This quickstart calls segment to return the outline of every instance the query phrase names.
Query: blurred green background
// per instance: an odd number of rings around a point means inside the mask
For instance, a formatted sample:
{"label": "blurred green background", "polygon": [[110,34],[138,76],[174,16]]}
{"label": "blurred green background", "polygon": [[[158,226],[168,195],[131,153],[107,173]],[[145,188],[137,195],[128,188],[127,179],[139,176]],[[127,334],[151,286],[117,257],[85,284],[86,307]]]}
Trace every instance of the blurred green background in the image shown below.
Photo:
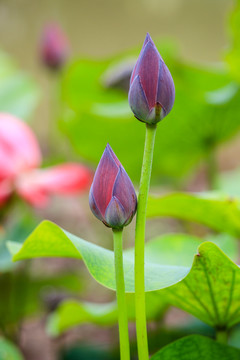
{"label": "blurred green background", "polygon": [[[44,158],[44,166],[64,161],[81,161],[94,170],[107,142],[109,142],[134,182],[137,190],[143,151],[144,126],[133,117],[127,104],[127,92],[118,86],[112,88],[105,85],[112,81],[124,63],[128,72],[138,55],[147,31],[151,35],[173,76],[176,88],[176,102],[172,112],[158,127],[152,177],[152,192],[158,194],[171,190],[205,191],[215,189],[233,196],[239,195],[240,111],[240,48],[239,39],[240,19],[239,2],[229,0],[81,0],[0,0],[0,110],[12,112],[27,121],[38,137]],[[111,249],[112,245],[111,232],[93,217],[88,206],[88,193],[78,197],[54,198],[46,209],[34,210],[19,201],[4,220],[0,248],[1,295],[0,310],[5,336],[19,346],[27,360],[45,360],[85,358],[117,358],[117,326],[102,328],[87,324],[83,316],[82,326],[56,338],[51,338],[46,331],[46,316],[64,299],[105,302],[113,303],[115,293],[102,288],[91,279],[82,263],[67,259],[35,260],[14,269],[5,245],[6,240],[23,241],[40,220],[47,218],[83,238]],[[213,329],[175,309],[162,318],[168,306],[160,302],[157,307],[156,316],[150,324],[150,346],[153,351],[175,339],[193,332],[213,335]],[[45,25],[52,22],[59,23],[69,40],[71,50],[68,62],[61,72],[53,73],[44,67],[40,60],[40,41]],[[147,229],[147,239],[170,232],[183,232],[203,238],[210,233],[205,227],[185,221],[191,219],[192,205],[187,203],[184,216],[173,216],[184,220],[169,219],[150,219]],[[134,237],[134,222],[125,231],[125,247],[132,245]],[[229,230],[223,220],[225,215],[221,206],[219,218],[213,216],[213,223],[218,221],[225,232]],[[230,213],[230,227],[234,224],[239,212]],[[132,348],[136,348],[134,341],[135,329],[131,324]],[[239,334],[239,329],[231,341],[236,345]],[[18,301],[26,305],[18,307]],[[231,210],[236,211],[234,202]],[[186,257],[192,258],[192,251]],[[3,342],[1,347],[10,345]],[[114,308],[112,313],[116,323]],[[214,206],[211,213],[216,213]]]}
{"label": "blurred green background", "polygon": [[93,1],[63,0],[44,0],[40,2],[25,0],[12,0],[6,1],[2,0],[0,4],[1,18],[1,43],[3,48],[17,58],[23,67],[33,69],[37,68],[36,60],[37,44],[36,40],[40,37],[43,26],[50,21],[54,20],[62,26],[71,41],[73,55],[105,56],[115,54],[142,43],[147,30],[154,39],[161,37],[171,37],[177,42],[184,59],[200,62],[218,61],[224,49],[228,43],[227,34],[225,26],[228,18],[228,13],[232,8],[235,1],[227,0],[204,0],[200,1],[182,0],[146,0],[115,1],[97,0]]}
{"label": "blurred green background", "polygon": [[[125,101],[127,95],[116,92],[105,92],[99,88],[106,70],[112,63],[118,63],[121,59],[136,58],[147,31],[150,33],[173,74],[177,91],[176,102],[173,112],[162,124],[157,136],[158,152],[161,159],[155,157],[154,168],[157,182],[175,183],[203,158],[209,157],[206,142],[213,142],[210,147],[236,133],[237,126],[236,109],[227,101],[226,110],[216,105],[215,97],[220,96],[233,98],[238,89],[232,82],[225,70],[217,70],[223,65],[215,65],[225,57],[230,40],[229,18],[235,2],[227,0],[196,1],[184,0],[159,1],[155,0],[145,1],[44,1],[40,3],[20,0],[21,1],[0,1],[0,37],[3,50],[12,55],[22,69],[31,73],[40,85],[42,93],[41,99],[32,119],[32,125],[41,141],[44,154],[49,155],[49,124],[53,122],[52,117],[59,118],[61,129],[68,137],[62,140],[61,148],[73,149],[82,157],[95,167],[105,145],[108,140],[132,178],[138,182],[142,153],[139,145],[138,157],[130,155],[135,146],[133,135],[136,131],[143,142],[144,128],[133,119]],[[62,108],[57,112],[53,108],[56,101],[52,94],[56,82],[41,66],[39,59],[39,44],[44,26],[52,21],[60,24],[70,41],[72,59],[81,58],[94,60],[82,66],[74,64],[64,73],[62,87]],[[230,169],[239,163],[224,149],[220,153],[219,160],[224,169]],[[233,121],[224,119],[231,108]],[[221,89],[221,93],[212,95],[207,92]],[[119,132],[124,119],[127,127]],[[216,139],[211,138],[211,132],[217,132]],[[65,152],[59,148],[59,160]],[[84,136],[91,131],[90,141]],[[200,69],[203,65],[208,67],[206,71]],[[212,97],[216,107],[207,105],[212,105]],[[101,106],[111,103],[111,107]],[[106,131],[101,130],[106,123]],[[103,62],[95,63],[100,58]],[[194,135],[199,132],[199,139]],[[199,184],[195,179],[197,190]],[[101,140],[96,137],[100,134]]]}

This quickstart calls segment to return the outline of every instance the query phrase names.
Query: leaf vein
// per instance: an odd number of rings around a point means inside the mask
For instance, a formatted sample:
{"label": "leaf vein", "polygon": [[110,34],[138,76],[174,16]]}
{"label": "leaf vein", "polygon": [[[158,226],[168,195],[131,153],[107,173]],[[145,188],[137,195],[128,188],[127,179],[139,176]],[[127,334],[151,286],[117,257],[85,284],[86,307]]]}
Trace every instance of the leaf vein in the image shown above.
{"label": "leaf vein", "polygon": [[209,289],[210,295],[212,302],[213,307],[216,315],[216,320],[217,318],[218,323],[220,323],[220,317],[216,301],[214,295],[213,288],[209,277],[208,274],[206,267],[206,265],[204,261],[201,262],[202,266],[203,270],[204,270],[204,274],[205,274]]}

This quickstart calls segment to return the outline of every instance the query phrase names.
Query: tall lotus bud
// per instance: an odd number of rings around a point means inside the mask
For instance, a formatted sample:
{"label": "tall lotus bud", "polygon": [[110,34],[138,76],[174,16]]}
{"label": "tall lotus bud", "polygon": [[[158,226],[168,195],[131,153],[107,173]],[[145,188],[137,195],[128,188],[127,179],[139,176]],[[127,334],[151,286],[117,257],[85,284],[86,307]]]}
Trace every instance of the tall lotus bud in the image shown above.
{"label": "tall lotus bud", "polygon": [[96,171],[90,191],[89,200],[90,207],[94,215],[107,226],[116,229],[120,229],[129,224],[131,221],[136,211],[137,205],[137,197],[132,182],[111,148],[110,145],[107,145],[102,156]]}
{"label": "tall lotus bud", "polygon": [[43,35],[41,47],[41,54],[42,60],[45,65],[51,69],[58,69],[62,67],[66,61],[69,53],[69,45],[67,39],[59,26],[55,24],[51,24],[45,28]]}
{"label": "tall lotus bud", "polygon": [[168,69],[153,42],[149,34],[147,34],[139,57],[131,75],[129,94],[129,104],[136,118],[143,122],[150,124],[155,124],[164,118],[172,109],[175,97],[175,90],[172,77]]}

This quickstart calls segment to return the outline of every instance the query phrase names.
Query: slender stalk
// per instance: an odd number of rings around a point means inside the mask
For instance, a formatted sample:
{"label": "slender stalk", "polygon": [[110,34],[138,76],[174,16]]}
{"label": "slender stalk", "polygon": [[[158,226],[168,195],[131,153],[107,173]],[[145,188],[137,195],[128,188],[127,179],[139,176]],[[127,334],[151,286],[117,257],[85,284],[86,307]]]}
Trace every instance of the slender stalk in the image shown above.
{"label": "slender stalk", "polygon": [[122,236],[122,230],[114,230],[113,228],[114,247],[115,269],[116,289],[118,309],[118,320],[119,330],[120,352],[120,360],[130,360],[130,347],[129,343],[128,322],[127,309],[126,302],[125,287],[124,278],[123,259]]}
{"label": "slender stalk", "polygon": [[216,339],[219,343],[226,344],[228,343],[228,335],[226,330],[216,330]]}
{"label": "slender stalk", "polygon": [[136,222],[135,247],[135,297],[136,319],[137,342],[138,350],[138,360],[145,360],[149,359],[148,346],[146,317],[145,300],[144,266],[144,256],[145,234],[146,215],[148,194],[149,190],[152,166],[152,162],[156,130],[156,125],[150,125],[146,124],[146,132],[144,153],[140,183],[138,200],[138,204]]}

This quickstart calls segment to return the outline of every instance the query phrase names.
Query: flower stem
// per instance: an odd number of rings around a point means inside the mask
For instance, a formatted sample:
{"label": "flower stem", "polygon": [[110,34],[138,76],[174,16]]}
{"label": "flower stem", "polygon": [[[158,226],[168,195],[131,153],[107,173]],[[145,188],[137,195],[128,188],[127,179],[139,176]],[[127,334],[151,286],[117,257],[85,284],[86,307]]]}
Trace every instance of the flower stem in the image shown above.
{"label": "flower stem", "polygon": [[120,352],[120,360],[130,360],[130,347],[129,342],[128,323],[128,319],[126,302],[125,287],[124,278],[123,259],[122,236],[122,230],[117,230],[113,229],[114,247],[115,269],[116,289],[118,309],[118,320],[119,330]]}
{"label": "flower stem", "polygon": [[145,360],[149,359],[148,347],[147,330],[146,318],[145,299],[144,269],[144,256],[145,234],[146,215],[148,194],[149,190],[152,166],[153,154],[156,130],[157,126],[146,124],[146,132],[144,153],[138,199],[138,204],[136,222],[135,247],[135,297],[136,319],[137,342],[138,348],[138,360]]}

